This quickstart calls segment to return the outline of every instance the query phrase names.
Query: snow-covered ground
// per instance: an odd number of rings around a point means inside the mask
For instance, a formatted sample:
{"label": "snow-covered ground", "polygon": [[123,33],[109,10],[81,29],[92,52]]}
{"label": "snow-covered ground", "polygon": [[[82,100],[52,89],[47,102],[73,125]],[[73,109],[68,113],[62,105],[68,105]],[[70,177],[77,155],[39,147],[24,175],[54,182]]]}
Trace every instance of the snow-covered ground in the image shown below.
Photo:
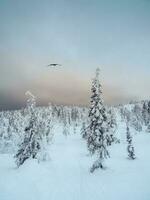
{"label": "snow-covered ground", "polygon": [[28,160],[18,170],[14,162],[13,155],[9,154],[0,154],[0,200],[150,200],[150,134],[144,132],[133,135],[134,146],[137,159],[135,160],[129,160],[127,156],[125,134],[125,129],[122,123],[120,125],[117,132],[121,140],[121,144],[115,144],[111,147],[110,152],[111,158],[106,160],[106,170],[97,169],[92,175],[89,171],[94,159],[89,156],[87,150],[85,141],[81,137],[79,131],[75,134],[71,134],[67,137],[63,135],[61,129],[57,127],[53,144],[49,147],[49,151],[51,159],[48,161],[39,163],[35,160]]}

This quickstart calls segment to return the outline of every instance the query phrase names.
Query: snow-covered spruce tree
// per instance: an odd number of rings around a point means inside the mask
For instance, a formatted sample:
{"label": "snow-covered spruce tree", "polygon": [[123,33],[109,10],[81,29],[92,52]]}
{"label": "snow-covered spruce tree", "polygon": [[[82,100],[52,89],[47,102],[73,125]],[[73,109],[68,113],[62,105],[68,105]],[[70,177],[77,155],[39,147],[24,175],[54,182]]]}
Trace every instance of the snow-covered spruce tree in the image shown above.
{"label": "snow-covered spruce tree", "polygon": [[52,121],[53,117],[52,109],[52,105],[53,104],[49,103],[47,116],[47,120],[46,123],[47,121],[46,126],[46,139],[48,144],[50,144],[52,141],[53,135],[52,131],[53,125],[53,119]]}
{"label": "snow-covered spruce tree", "polygon": [[135,115],[132,116],[131,125],[136,131],[141,132],[142,130],[142,124],[141,123]]}
{"label": "snow-covered spruce tree", "polygon": [[81,132],[82,138],[85,139],[87,138],[88,131],[85,121],[82,123]]}
{"label": "snow-covered spruce tree", "polygon": [[41,133],[42,137],[42,138],[46,139],[48,145],[49,144],[52,142],[53,134],[52,130],[53,128],[54,119],[52,111],[52,106],[50,102],[49,105],[44,111],[43,113],[43,111],[39,112],[38,119],[38,131]]}
{"label": "snow-covered spruce tree", "polygon": [[142,121],[143,123],[142,116],[142,111],[141,107],[137,104],[136,103],[132,110],[132,111],[131,126],[135,128],[135,130],[139,132],[142,131]]}
{"label": "snow-covered spruce tree", "polygon": [[147,126],[149,122],[149,116],[148,109],[149,111],[148,107],[148,103],[145,101],[143,104],[142,110],[142,114],[144,125]]}
{"label": "snow-covered spruce tree", "polygon": [[142,123],[142,109],[140,105],[139,104],[135,104],[135,105],[132,110],[133,113],[136,117],[138,121]]}
{"label": "snow-covered spruce tree", "polygon": [[150,101],[148,101],[148,122],[147,131],[150,132]]}
{"label": "snow-covered spruce tree", "polygon": [[48,146],[52,144],[52,140],[54,135],[52,130],[53,126],[52,108],[50,104],[49,105],[44,111],[42,110],[38,110],[37,121],[37,133],[40,134],[40,148],[38,152],[36,157],[39,163],[40,162],[46,161],[50,160],[50,154],[49,156]]}
{"label": "snow-covered spruce tree", "polygon": [[10,126],[9,119],[10,116],[9,115],[7,119],[6,116],[3,115],[2,119],[1,117],[0,126],[0,151],[1,153],[5,153],[12,152],[13,148],[11,147],[13,146],[12,143],[13,138],[12,135],[12,131],[10,130],[12,130]]}
{"label": "snow-covered spruce tree", "polygon": [[18,167],[24,163],[27,159],[32,158],[36,158],[36,156],[40,149],[40,141],[41,139],[39,134],[37,130],[37,122],[35,110],[36,104],[35,97],[29,92],[26,93],[26,94],[28,97],[27,104],[27,108],[30,115],[29,125],[25,128],[24,137],[23,141],[22,142],[19,146],[18,152],[17,152],[15,156],[16,160],[16,163]]}
{"label": "snow-covered spruce tree", "polygon": [[133,146],[132,142],[132,138],[128,124],[127,123],[126,134],[128,146],[127,147],[128,157],[133,160],[134,159],[135,159],[134,147]]}
{"label": "snow-covered spruce tree", "polygon": [[131,111],[129,111],[125,106],[124,111],[124,118],[127,123],[130,123],[131,121],[132,115]]}
{"label": "snow-covered spruce tree", "polygon": [[107,140],[109,139],[108,128],[109,127],[108,125],[106,111],[104,104],[103,106],[102,94],[101,85],[99,81],[99,74],[100,70],[98,68],[96,71],[96,75],[92,82],[92,86],[91,91],[92,95],[91,96],[91,101],[89,113],[89,118],[90,122],[88,130],[87,141],[88,149],[91,155],[96,154],[98,158],[95,162],[91,168],[90,172],[94,172],[94,170],[98,168],[102,168],[103,170],[104,166],[103,163],[105,159],[109,157],[109,153],[107,147]]}
{"label": "snow-covered spruce tree", "polygon": [[74,122],[73,127],[73,133],[76,134],[77,132],[78,124]]}
{"label": "snow-covered spruce tree", "polygon": [[107,144],[109,146],[113,143],[120,143],[119,139],[116,138],[115,134],[117,127],[117,125],[115,113],[113,109],[114,108],[109,108],[107,112],[107,118],[109,129],[109,136],[106,137],[108,137]]}
{"label": "snow-covered spruce tree", "polygon": [[108,111],[109,121],[110,128],[111,128],[114,133],[117,127],[117,125],[115,113],[113,109],[114,108],[110,108]]}
{"label": "snow-covered spruce tree", "polygon": [[62,115],[63,119],[62,117],[63,123],[63,133],[65,136],[69,135],[70,130],[69,129],[69,123],[68,110],[65,110],[64,108],[63,113],[63,117]]}
{"label": "snow-covered spruce tree", "polygon": [[124,121],[125,116],[124,115],[124,109],[122,105],[119,107],[120,111],[121,121]]}

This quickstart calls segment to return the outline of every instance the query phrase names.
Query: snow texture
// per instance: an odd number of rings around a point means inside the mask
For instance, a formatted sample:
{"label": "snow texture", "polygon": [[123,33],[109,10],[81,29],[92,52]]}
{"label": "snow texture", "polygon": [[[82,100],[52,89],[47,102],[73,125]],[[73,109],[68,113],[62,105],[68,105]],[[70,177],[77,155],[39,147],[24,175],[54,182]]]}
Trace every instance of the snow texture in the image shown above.
{"label": "snow texture", "polygon": [[12,154],[0,154],[0,200],[61,200],[114,200],[118,199],[125,200],[150,200],[150,191],[149,187],[150,179],[150,161],[149,157],[150,147],[150,135],[144,132],[134,135],[134,144],[136,147],[136,152],[137,158],[133,161],[127,159],[126,144],[126,127],[124,123],[119,122],[117,135],[118,134],[121,142],[110,147],[111,153],[111,158],[107,160],[107,170],[97,170],[93,175],[88,171],[94,159],[87,155],[87,151],[85,142],[80,135],[79,131],[75,134],[70,134],[67,138],[62,133],[62,128],[60,124],[55,125],[55,137],[52,145],[48,149],[50,153],[51,157],[50,161],[38,163],[36,160],[30,159],[17,170]]}

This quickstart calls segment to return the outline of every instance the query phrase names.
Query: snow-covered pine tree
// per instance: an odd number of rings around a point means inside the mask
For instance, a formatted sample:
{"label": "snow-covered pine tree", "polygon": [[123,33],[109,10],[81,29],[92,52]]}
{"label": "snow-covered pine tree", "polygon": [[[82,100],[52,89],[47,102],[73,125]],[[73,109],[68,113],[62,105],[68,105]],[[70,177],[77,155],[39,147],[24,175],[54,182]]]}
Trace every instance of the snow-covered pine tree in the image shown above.
{"label": "snow-covered pine tree", "polygon": [[17,152],[15,156],[16,160],[16,163],[18,167],[24,163],[28,158],[36,158],[36,156],[40,149],[40,141],[41,139],[39,134],[37,130],[37,122],[35,110],[36,104],[35,97],[29,92],[26,93],[26,94],[28,97],[27,104],[27,108],[30,115],[29,125],[25,128],[24,138],[22,142],[19,146],[18,152]]}
{"label": "snow-covered pine tree", "polygon": [[150,101],[148,101],[148,126],[150,126]]}
{"label": "snow-covered pine tree", "polygon": [[52,130],[54,121],[54,116],[52,112],[52,106],[50,102],[48,106],[44,111],[44,113],[42,110],[41,114],[39,111],[38,118],[38,132],[40,132],[42,136],[43,139],[46,139],[48,145],[49,144],[52,142],[53,134]]}
{"label": "snow-covered pine tree", "polygon": [[141,132],[142,130],[142,125],[140,121],[139,121],[135,115],[132,116],[131,125],[136,131]]}
{"label": "snow-covered pine tree", "polygon": [[48,108],[48,113],[46,127],[46,135],[47,143],[50,144],[48,143],[52,142],[53,135],[52,131],[53,125],[53,119],[52,121],[53,117],[52,109],[52,105],[50,102]]}
{"label": "snow-covered pine tree", "polygon": [[119,108],[121,119],[121,121],[124,121],[125,116],[124,115],[124,109],[122,105],[120,105]]}
{"label": "snow-covered pine tree", "polygon": [[133,160],[133,159],[137,158],[135,157],[134,148],[132,142],[132,138],[128,124],[127,123],[126,134],[128,146],[127,147],[128,157]]}
{"label": "snow-covered pine tree", "polygon": [[63,113],[63,133],[65,136],[69,135],[69,128],[68,117],[67,113],[68,115],[67,110],[64,110]]}
{"label": "snow-covered pine tree", "polygon": [[133,113],[136,117],[138,121],[142,122],[142,109],[140,105],[139,104],[135,104],[135,105],[132,110]]}
{"label": "snow-covered pine tree", "polygon": [[149,111],[148,106],[148,105],[146,101],[143,103],[142,112],[142,114],[144,125],[147,126],[149,122],[149,116],[148,109]]}
{"label": "snow-covered pine tree", "polygon": [[150,116],[150,101],[148,101],[147,106],[148,110],[147,108],[149,116]]}
{"label": "snow-covered pine tree", "polygon": [[77,122],[74,122],[73,125],[73,133],[76,134],[77,132],[78,125]]}
{"label": "snow-covered pine tree", "polygon": [[108,125],[106,111],[104,104],[103,106],[102,94],[101,85],[99,79],[99,71],[100,73],[99,67],[96,71],[96,75],[92,82],[92,86],[91,91],[92,95],[91,96],[91,103],[89,113],[89,118],[90,122],[89,127],[87,138],[87,143],[89,152],[92,154],[97,154],[98,158],[94,164],[93,165],[90,171],[93,172],[94,172],[95,169],[100,168],[104,168],[103,162],[105,161],[103,160],[109,157],[109,153],[107,147],[107,141],[109,137],[108,132]]}
{"label": "snow-covered pine tree", "polygon": [[7,116],[7,119],[6,116],[3,115],[3,116],[0,121],[0,152],[5,153],[12,152],[13,148],[12,141],[13,137],[12,134],[12,130],[10,126],[10,122],[9,120],[10,116]]}
{"label": "snow-covered pine tree", "polygon": [[114,108],[109,108],[107,112],[107,120],[108,118],[107,122],[108,120],[109,132],[109,136],[107,141],[108,143],[107,145],[109,146],[113,143],[120,143],[119,139],[116,138],[115,135],[116,130],[117,126],[116,118],[115,113],[113,109]]}
{"label": "snow-covered pine tree", "polygon": [[114,108],[110,108],[108,111],[109,118],[109,122],[110,128],[111,128],[114,133],[117,127],[117,125],[115,113],[113,109]]}
{"label": "snow-covered pine tree", "polygon": [[87,135],[87,130],[86,123],[84,121],[82,124],[81,130],[81,134],[83,139],[86,139]]}
{"label": "snow-covered pine tree", "polygon": [[143,123],[142,116],[142,111],[141,107],[137,104],[136,103],[132,110],[132,111],[131,126],[135,128],[135,130],[139,132],[142,131],[142,121]]}
{"label": "snow-covered pine tree", "polygon": [[131,111],[129,111],[125,106],[124,111],[124,118],[127,123],[130,123],[131,121],[132,116],[130,115],[132,115]]}

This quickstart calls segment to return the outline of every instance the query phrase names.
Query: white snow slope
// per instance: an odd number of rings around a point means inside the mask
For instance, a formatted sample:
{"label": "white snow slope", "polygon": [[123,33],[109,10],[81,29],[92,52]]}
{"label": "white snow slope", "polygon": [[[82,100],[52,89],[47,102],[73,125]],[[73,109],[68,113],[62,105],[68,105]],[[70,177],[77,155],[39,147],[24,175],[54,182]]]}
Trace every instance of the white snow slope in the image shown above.
{"label": "white snow slope", "polygon": [[88,154],[85,142],[81,137],[79,133],[70,135],[66,137],[62,134],[62,130],[57,127],[54,142],[49,149],[51,160],[46,162],[37,163],[36,160],[27,160],[24,165],[17,169],[14,162],[13,155],[4,154],[0,154],[0,200],[150,200],[150,134],[146,133],[133,134],[133,138],[137,160],[131,160],[127,159],[125,132],[124,126],[120,124],[118,131],[118,135],[121,136],[121,144],[115,144],[111,147],[110,152],[111,158],[106,160],[106,169],[104,170],[98,169],[92,174],[88,171],[93,162],[94,158],[91,158]]}

